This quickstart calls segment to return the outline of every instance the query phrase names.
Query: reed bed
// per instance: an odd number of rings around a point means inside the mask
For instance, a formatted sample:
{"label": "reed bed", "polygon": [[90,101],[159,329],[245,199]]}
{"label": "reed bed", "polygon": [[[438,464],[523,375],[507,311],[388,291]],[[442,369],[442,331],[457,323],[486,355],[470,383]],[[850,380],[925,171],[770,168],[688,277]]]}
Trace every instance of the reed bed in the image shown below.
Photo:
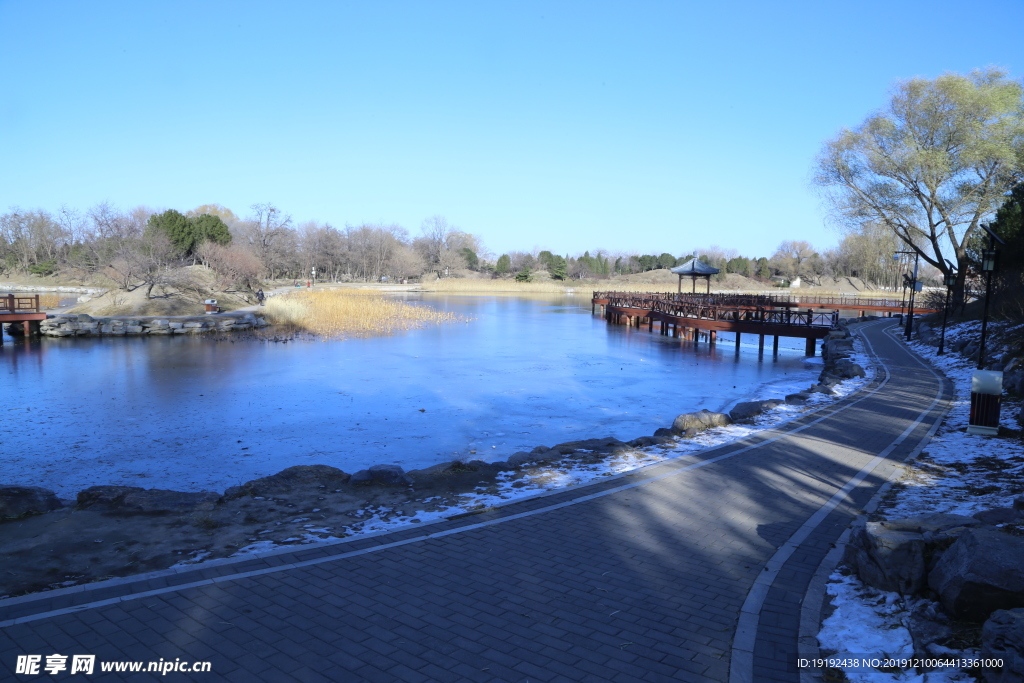
{"label": "reed bed", "polygon": [[304,331],[323,337],[334,338],[385,336],[401,331],[443,323],[468,322],[467,318],[424,306],[410,304],[371,290],[345,289],[328,289],[330,290],[296,292],[269,298],[263,311],[266,319],[272,324]]}
{"label": "reed bed", "polygon": [[43,293],[39,295],[39,304],[41,308],[47,309],[60,307],[59,306],[62,299],[70,298],[65,295],[63,296],[58,293]]}

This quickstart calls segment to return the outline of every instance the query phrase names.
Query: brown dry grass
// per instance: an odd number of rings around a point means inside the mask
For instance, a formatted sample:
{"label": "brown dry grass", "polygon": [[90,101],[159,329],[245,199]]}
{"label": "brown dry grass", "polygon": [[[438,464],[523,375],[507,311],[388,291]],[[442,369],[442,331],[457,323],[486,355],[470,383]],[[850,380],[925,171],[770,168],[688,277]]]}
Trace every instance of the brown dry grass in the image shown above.
{"label": "brown dry grass", "polygon": [[269,298],[263,311],[268,322],[301,330],[325,337],[336,338],[382,336],[409,329],[444,323],[467,322],[466,318],[454,314],[404,302],[371,290],[345,289],[294,292]]}

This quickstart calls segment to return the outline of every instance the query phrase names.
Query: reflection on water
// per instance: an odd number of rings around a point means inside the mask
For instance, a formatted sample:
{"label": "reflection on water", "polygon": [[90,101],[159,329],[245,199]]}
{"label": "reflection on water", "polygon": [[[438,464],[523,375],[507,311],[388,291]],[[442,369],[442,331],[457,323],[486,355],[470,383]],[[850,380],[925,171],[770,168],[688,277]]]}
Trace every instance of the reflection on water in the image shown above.
{"label": "reflection on water", "polygon": [[0,379],[7,422],[19,428],[4,439],[5,456],[0,467],[0,482],[47,486],[67,495],[92,484],[111,483],[190,490],[223,488],[297,464],[329,464],[351,472],[376,463],[399,463],[408,470],[458,458],[503,459],[517,451],[577,439],[611,435],[625,440],[654,432],[682,412],[706,408],[720,411],[738,400],[777,396],[809,385],[821,367],[802,358],[802,339],[784,340],[779,359],[758,359],[756,346],[744,347],[737,356],[728,335],[713,349],[630,328],[608,325],[579,299],[442,296],[426,294],[409,298],[474,318],[468,323],[428,328],[391,337],[330,342],[269,343],[190,337],[52,339],[5,345],[0,353]]}

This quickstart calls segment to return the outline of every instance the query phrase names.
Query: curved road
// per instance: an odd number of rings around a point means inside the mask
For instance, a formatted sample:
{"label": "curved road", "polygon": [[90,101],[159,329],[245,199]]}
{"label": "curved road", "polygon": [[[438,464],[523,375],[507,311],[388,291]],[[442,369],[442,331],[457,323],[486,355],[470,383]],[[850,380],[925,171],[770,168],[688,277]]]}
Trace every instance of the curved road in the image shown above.
{"label": "curved road", "polygon": [[[204,681],[800,681],[795,659],[817,622],[821,583],[807,590],[833,543],[905,458],[923,446],[946,411],[951,387],[887,332],[890,320],[858,326],[881,362],[875,380],[860,392],[777,429],[591,485],[511,504],[496,510],[334,545],[84,586],[0,601],[0,668],[17,680],[51,679],[70,675],[12,676],[19,655],[93,654],[100,661],[210,661],[211,673],[169,674],[170,679]],[[126,680],[129,674],[100,674],[98,665],[89,680]],[[170,680],[155,674],[141,674],[130,680]]]}

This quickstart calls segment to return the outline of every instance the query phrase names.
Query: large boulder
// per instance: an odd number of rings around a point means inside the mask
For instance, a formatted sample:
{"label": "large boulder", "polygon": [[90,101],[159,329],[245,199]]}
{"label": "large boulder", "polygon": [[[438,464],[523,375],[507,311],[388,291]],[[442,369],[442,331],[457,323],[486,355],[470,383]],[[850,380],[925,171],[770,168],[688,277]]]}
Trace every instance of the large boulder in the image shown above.
{"label": "large boulder", "polygon": [[77,506],[82,509],[96,508],[101,509],[110,509],[118,507],[128,493],[145,491],[140,487],[105,485],[99,485],[84,489],[77,494]]}
{"label": "large boulder", "polygon": [[39,487],[17,486],[0,486],[0,519],[15,518],[31,514],[37,514],[59,509],[62,505],[53,491]]}
{"label": "large boulder", "polygon": [[103,485],[91,487],[79,492],[77,498],[78,507],[82,509],[93,509],[107,512],[126,513],[169,514],[212,510],[220,498],[220,494],[213,492],[186,492],[158,489],[144,489],[139,487]]}
{"label": "large boulder", "polygon": [[272,495],[286,493],[296,488],[319,488],[338,489],[350,480],[350,475],[337,468],[325,465],[300,465],[287,468],[276,474],[247,482],[240,486],[228,488],[225,492],[225,497],[230,499],[246,495]]}
{"label": "large boulder", "polygon": [[916,593],[924,584],[926,570],[924,537],[920,533],[888,529],[882,523],[870,522],[852,532],[845,553],[845,561],[865,584],[887,591],[908,595]]}
{"label": "large boulder", "polygon": [[737,403],[728,415],[732,422],[741,422],[750,420],[764,412],[783,404],[785,402],[775,399]]}
{"label": "large boulder", "polygon": [[929,585],[938,595],[945,609],[954,617],[971,621],[983,622],[994,610],[1024,607],[1024,539],[984,528],[967,529],[939,559],[928,578]]}
{"label": "large boulder", "polygon": [[973,514],[973,517],[988,525],[993,525],[1015,523],[1023,517],[1024,513],[1014,507],[1002,507],[982,510]]}
{"label": "large boulder", "polygon": [[1024,609],[1017,608],[1008,610],[996,610],[984,624],[982,630],[982,644],[979,657],[983,659],[1002,659],[1003,667],[983,669],[987,683],[1024,683]]}
{"label": "large boulder", "polygon": [[671,429],[678,434],[683,434],[692,431],[692,433],[703,431],[711,428],[729,425],[732,421],[729,416],[723,413],[717,413],[704,409],[700,411],[681,414],[675,418]]}
{"label": "large boulder", "polygon": [[550,449],[558,451],[562,455],[567,455],[579,451],[587,451],[603,453],[609,453],[618,450],[627,450],[627,444],[616,438],[612,437],[599,438],[575,441],[558,444]]}
{"label": "large boulder", "polygon": [[922,590],[926,584],[927,572],[934,556],[955,541],[967,528],[980,526],[981,522],[971,517],[947,514],[933,514],[919,517],[867,523],[854,529],[845,551],[844,562],[854,570],[864,583],[886,591],[896,592],[902,595],[912,595]]}
{"label": "large boulder", "polygon": [[360,470],[351,476],[350,484],[360,486],[374,485],[393,486],[408,486],[414,483],[412,478],[408,476],[400,466],[387,464],[372,465],[368,470]]}
{"label": "large boulder", "polygon": [[836,372],[840,377],[847,378],[862,378],[867,375],[863,367],[847,358],[837,360],[834,367]]}
{"label": "large boulder", "polygon": [[118,511],[135,513],[166,514],[185,513],[212,510],[221,498],[220,494],[215,492],[185,492],[157,489],[147,490],[127,493],[117,507]]}

